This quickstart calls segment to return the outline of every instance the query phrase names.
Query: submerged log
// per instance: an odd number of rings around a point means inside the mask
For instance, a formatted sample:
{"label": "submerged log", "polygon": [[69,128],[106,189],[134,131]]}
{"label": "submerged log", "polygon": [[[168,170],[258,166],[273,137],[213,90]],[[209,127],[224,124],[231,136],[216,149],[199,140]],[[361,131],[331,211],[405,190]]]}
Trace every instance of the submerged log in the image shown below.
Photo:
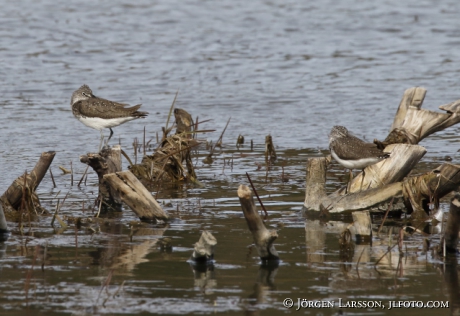
{"label": "submerged log", "polygon": [[42,180],[52,162],[56,153],[53,151],[48,152],[43,152],[40,157],[39,160],[30,174],[29,173],[24,181],[24,176],[21,176],[16,179],[4,193],[0,198],[3,203],[7,203],[7,205],[11,205],[17,211],[22,201],[24,182],[28,188],[30,188],[31,192],[35,192],[36,189]]}
{"label": "submerged log", "polygon": [[214,256],[214,247],[217,243],[217,241],[211,233],[207,231],[203,231],[203,232],[198,242],[194,246],[194,251],[191,257],[192,260],[197,263],[207,263],[213,260]]}
{"label": "submerged log", "polygon": [[[344,187],[325,197],[324,180],[327,166],[320,160],[324,158],[314,158],[307,163],[307,175],[306,194],[304,206],[307,210],[320,211],[322,203],[331,213],[368,209],[375,211],[383,211],[391,207],[390,210],[401,210],[410,212],[423,210],[424,214],[428,212],[426,204],[433,202],[436,206],[439,199],[460,185],[460,173],[457,177],[458,169],[455,165],[445,164],[428,174],[412,177],[403,181],[427,151],[416,143],[433,133],[460,122],[460,100],[451,103],[440,107],[448,113],[439,113],[420,109],[426,93],[424,88],[417,87],[406,90],[395,117],[390,133],[383,142],[374,141],[380,149],[390,153],[390,157],[376,164],[366,167],[364,180],[362,172],[352,180],[350,187],[349,194],[345,195],[346,191]],[[393,197],[397,197],[392,204],[388,204]],[[439,179],[435,176],[440,172]]]}
{"label": "submerged log", "polygon": [[237,192],[240,202],[248,227],[251,232],[260,257],[262,261],[280,260],[273,243],[278,238],[277,232],[274,230],[269,231],[265,226],[256,209],[251,191],[246,185],[240,185]]}
{"label": "submerged log", "polygon": [[121,162],[121,145],[116,145],[110,148],[103,148],[100,153],[90,153],[80,156],[80,161],[92,167],[97,174],[98,175],[99,189],[98,201],[102,202],[105,205],[117,210],[121,210],[121,199],[117,191],[112,189],[104,180],[105,175],[122,171]]}
{"label": "submerged log", "polygon": [[138,217],[142,220],[148,221],[157,220],[167,220],[168,216],[151,194],[137,178],[129,171],[118,172],[104,175],[103,179],[103,183],[107,185],[111,192],[116,192],[120,199],[129,206]]}

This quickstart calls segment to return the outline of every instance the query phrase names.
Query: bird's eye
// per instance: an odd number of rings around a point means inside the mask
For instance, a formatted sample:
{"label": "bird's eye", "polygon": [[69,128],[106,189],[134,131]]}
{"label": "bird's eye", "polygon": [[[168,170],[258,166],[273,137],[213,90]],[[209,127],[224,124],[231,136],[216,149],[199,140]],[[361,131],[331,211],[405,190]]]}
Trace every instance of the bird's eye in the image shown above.
{"label": "bird's eye", "polygon": [[82,92],[82,95],[86,97],[90,97],[89,94],[85,93],[86,92]]}

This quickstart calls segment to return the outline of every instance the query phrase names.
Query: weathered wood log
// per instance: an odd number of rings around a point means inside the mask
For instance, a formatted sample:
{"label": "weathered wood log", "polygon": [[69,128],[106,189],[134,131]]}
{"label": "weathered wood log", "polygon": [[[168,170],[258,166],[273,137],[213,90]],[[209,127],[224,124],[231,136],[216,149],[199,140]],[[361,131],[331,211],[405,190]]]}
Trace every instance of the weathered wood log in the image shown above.
{"label": "weathered wood log", "polygon": [[117,193],[121,200],[128,205],[139,218],[146,221],[161,220],[167,220],[168,216],[151,194],[137,178],[129,171],[118,172],[104,175],[102,182],[109,186],[110,190]]}
{"label": "weathered wood log", "polygon": [[390,133],[382,144],[386,145],[394,143],[400,143],[417,144],[423,139],[436,132],[444,129],[460,122],[460,99],[448,104],[439,106],[440,109],[448,113],[442,113],[421,109],[422,104],[426,94],[426,89],[419,87],[415,87],[406,90],[404,94],[393,123]]}
{"label": "weathered wood log", "polygon": [[[32,192],[34,192],[42,180],[52,162],[56,154],[53,150],[49,152],[43,152],[40,157],[39,160],[30,174],[28,174],[26,181],[26,186],[30,188]],[[24,176],[20,176],[15,180],[13,182],[0,198],[4,203],[9,203],[16,211],[20,205],[22,197],[23,191],[24,180]]]}
{"label": "weathered wood log", "polygon": [[207,231],[203,231],[203,232],[198,242],[194,246],[194,250],[191,258],[194,262],[202,264],[212,261],[214,257],[214,247],[217,243],[217,241],[211,233]]}
{"label": "weathered wood log", "polygon": [[319,210],[324,198],[326,197],[326,192],[325,188],[326,180],[326,171],[329,164],[331,160],[331,156],[326,157],[316,158],[311,158],[307,160],[306,184],[306,191],[304,205],[307,209]]}
{"label": "weathered wood log", "polygon": [[363,181],[363,172],[359,173],[352,181],[350,187],[350,192],[352,193],[367,189],[380,187],[384,185],[400,181],[410,173],[410,172],[425,154],[427,150],[423,147],[418,145],[400,144],[393,144],[386,147],[383,151],[391,153],[390,157],[378,163],[365,168],[365,176]]}
{"label": "weathered wood log", "polygon": [[425,174],[415,177],[409,178],[403,181],[403,194],[406,200],[409,204],[405,203],[408,208],[409,206],[408,212],[412,213],[411,217],[420,220],[424,220],[428,219],[430,211],[429,206],[430,204],[437,208],[440,199],[452,191],[457,189],[460,184],[460,165],[455,165],[448,163],[444,163],[444,164]]}
{"label": "weathered wood log", "polygon": [[449,210],[447,222],[445,229],[444,234],[438,247],[438,254],[444,254],[444,249],[446,253],[457,253],[457,248],[459,236],[460,224],[460,194],[456,194],[451,200],[450,208]]}
{"label": "weathered wood log", "polygon": [[104,175],[120,172],[122,170],[121,163],[121,146],[117,145],[110,148],[103,148],[100,153],[90,153],[80,156],[80,161],[83,163],[88,165],[94,169],[98,176],[99,188],[99,192],[98,201],[102,201],[104,205],[107,205],[117,210],[121,210],[121,199],[116,190],[112,190],[110,186],[104,181]]}
{"label": "weathered wood log", "polygon": [[246,185],[240,185],[237,192],[240,202],[248,227],[252,234],[257,250],[262,261],[279,260],[279,257],[273,243],[278,238],[277,232],[273,230],[269,231],[265,226],[256,209],[251,191]]}

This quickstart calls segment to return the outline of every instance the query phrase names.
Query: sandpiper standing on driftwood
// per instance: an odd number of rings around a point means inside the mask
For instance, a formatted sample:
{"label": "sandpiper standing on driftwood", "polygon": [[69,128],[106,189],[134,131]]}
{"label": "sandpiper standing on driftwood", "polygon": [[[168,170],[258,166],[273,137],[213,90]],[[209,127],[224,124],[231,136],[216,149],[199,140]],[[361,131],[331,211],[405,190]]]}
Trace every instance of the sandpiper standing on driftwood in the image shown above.
{"label": "sandpiper standing on driftwood", "polygon": [[101,135],[101,142],[99,148],[100,151],[104,135],[102,131],[105,127],[110,129],[110,135],[105,144],[107,146],[109,141],[113,134],[112,127],[115,127],[132,120],[146,117],[149,112],[142,112],[137,110],[141,107],[141,104],[129,107],[125,104],[115,102],[100,98],[93,95],[92,91],[87,85],[83,85],[71,95],[71,106],[73,115],[81,122],[87,126],[100,131]]}
{"label": "sandpiper standing on driftwood", "polygon": [[[373,143],[368,143],[350,134],[346,128],[342,126],[334,126],[331,131],[329,137],[329,146],[332,157],[343,166],[349,169],[350,175],[349,184],[352,177],[352,169],[362,169],[364,181],[364,170],[367,166],[372,165],[391,156],[390,154],[382,151]],[[362,186],[363,181],[362,180],[361,185]]]}

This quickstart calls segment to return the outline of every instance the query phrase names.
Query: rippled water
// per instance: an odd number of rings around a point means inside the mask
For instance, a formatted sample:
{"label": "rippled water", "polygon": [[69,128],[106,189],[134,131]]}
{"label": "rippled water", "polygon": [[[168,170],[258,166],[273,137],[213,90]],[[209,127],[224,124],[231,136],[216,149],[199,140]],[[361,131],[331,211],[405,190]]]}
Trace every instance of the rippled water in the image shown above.
{"label": "rippled water", "polygon": [[[69,176],[59,174],[58,165],[69,167],[71,161],[78,179],[86,167],[79,162],[79,155],[97,150],[100,132],[86,127],[73,118],[69,106],[71,93],[83,84],[88,84],[97,96],[132,104],[142,103],[150,117],[115,128],[114,142],[119,141],[131,153],[134,136],[141,139],[144,126],[149,140],[164,126],[175,93],[179,91],[176,106],[185,109],[200,120],[212,120],[201,127],[218,131],[200,136],[215,142],[230,116],[231,122],[224,136],[224,152],[213,166],[206,166],[197,159],[198,175],[205,188],[186,187],[178,192],[165,192],[161,198],[180,219],[161,233],[173,238],[173,253],[154,252],[156,231],[146,234],[145,240],[129,241],[129,222],[136,218],[125,211],[117,231],[106,230],[93,236],[84,230],[79,231],[81,248],[75,248],[71,229],[59,235],[43,228],[30,240],[16,235],[8,242],[2,262],[2,278],[9,288],[2,288],[2,304],[20,314],[22,310],[70,313],[78,314],[162,312],[169,303],[168,312],[234,312],[262,310],[282,313],[281,299],[288,296],[321,298],[345,296],[350,291],[357,297],[369,295],[353,285],[341,291],[332,285],[339,266],[335,238],[329,238],[329,249],[323,249],[325,258],[319,266],[306,257],[304,220],[299,213],[303,199],[305,163],[308,156],[324,153],[328,146],[327,134],[333,125],[345,125],[356,134],[369,140],[386,137],[404,89],[420,85],[428,89],[424,108],[437,111],[438,106],[458,99],[459,50],[460,40],[459,3],[453,0],[363,1],[227,1],[74,1],[6,1],[0,11],[0,120],[0,184],[3,190],[20,174],[33,168],[41,152],[55,149],[57,154],[52,167],[58,185],[54,190],[48,175],[39,188],[46,205],[54,206],[51,196],[71,193],[65,213],[81,216],[81,201],[91,202],[97,193],[93,174],[82,189],[70,186]],[[245,171],[252,172],[273,212],[275,227],[281,227],[279,249],[284,260],[263,302],[253,305],[253,289],[259,269],[254,253],[246,259],[245,247],[251,243],[235,194],[238,185],[245,182]],[[412,274],[384,281],[370,294],[390,300],[394,297],[425,299],[427,294],[443,300],[442,278],[432,260],[416,258]],[[219,241],[215,272],[216,285],[210,290],[200,290],[186,261],[201,229],[211,229]],[[422,141],[428,152],[423,161],[431,167],[447,154],[457,160],[457,127],[452,127]],[[257,172],[256,163],[262,163],[263,138],[271,134],[291,180],[284,184],[280,181],[280,164],[266,180],[264,171]],[[126,270],[95,258],[94,253],[117,249],[133,249],[144,244],[146,257]],[[27,302],[22,285],[31,266],[35,246],[47,244],[53,257],[46,265],[49,270],[35,273]],[[112,269],[114,289],[125,281],[125,291],[104,307],[93,298],[98,295],[101,281]],[[232,150],[239,134],[254,142],[256,150],[251,153],[246,144],[244,156]],[[234,160],[234,168],[224,167],[221,157]],[[368,262],[378,260],[378,246]],[[404,310],[409,313],[426,313],[430,310]],[[313,314],[335,312],[326,310],[312,310]],[[120,243],[110,247],[114,235]],[[336,178],[329,189],[342,180]],[[420,288],[431,289],[426,295]]]}

